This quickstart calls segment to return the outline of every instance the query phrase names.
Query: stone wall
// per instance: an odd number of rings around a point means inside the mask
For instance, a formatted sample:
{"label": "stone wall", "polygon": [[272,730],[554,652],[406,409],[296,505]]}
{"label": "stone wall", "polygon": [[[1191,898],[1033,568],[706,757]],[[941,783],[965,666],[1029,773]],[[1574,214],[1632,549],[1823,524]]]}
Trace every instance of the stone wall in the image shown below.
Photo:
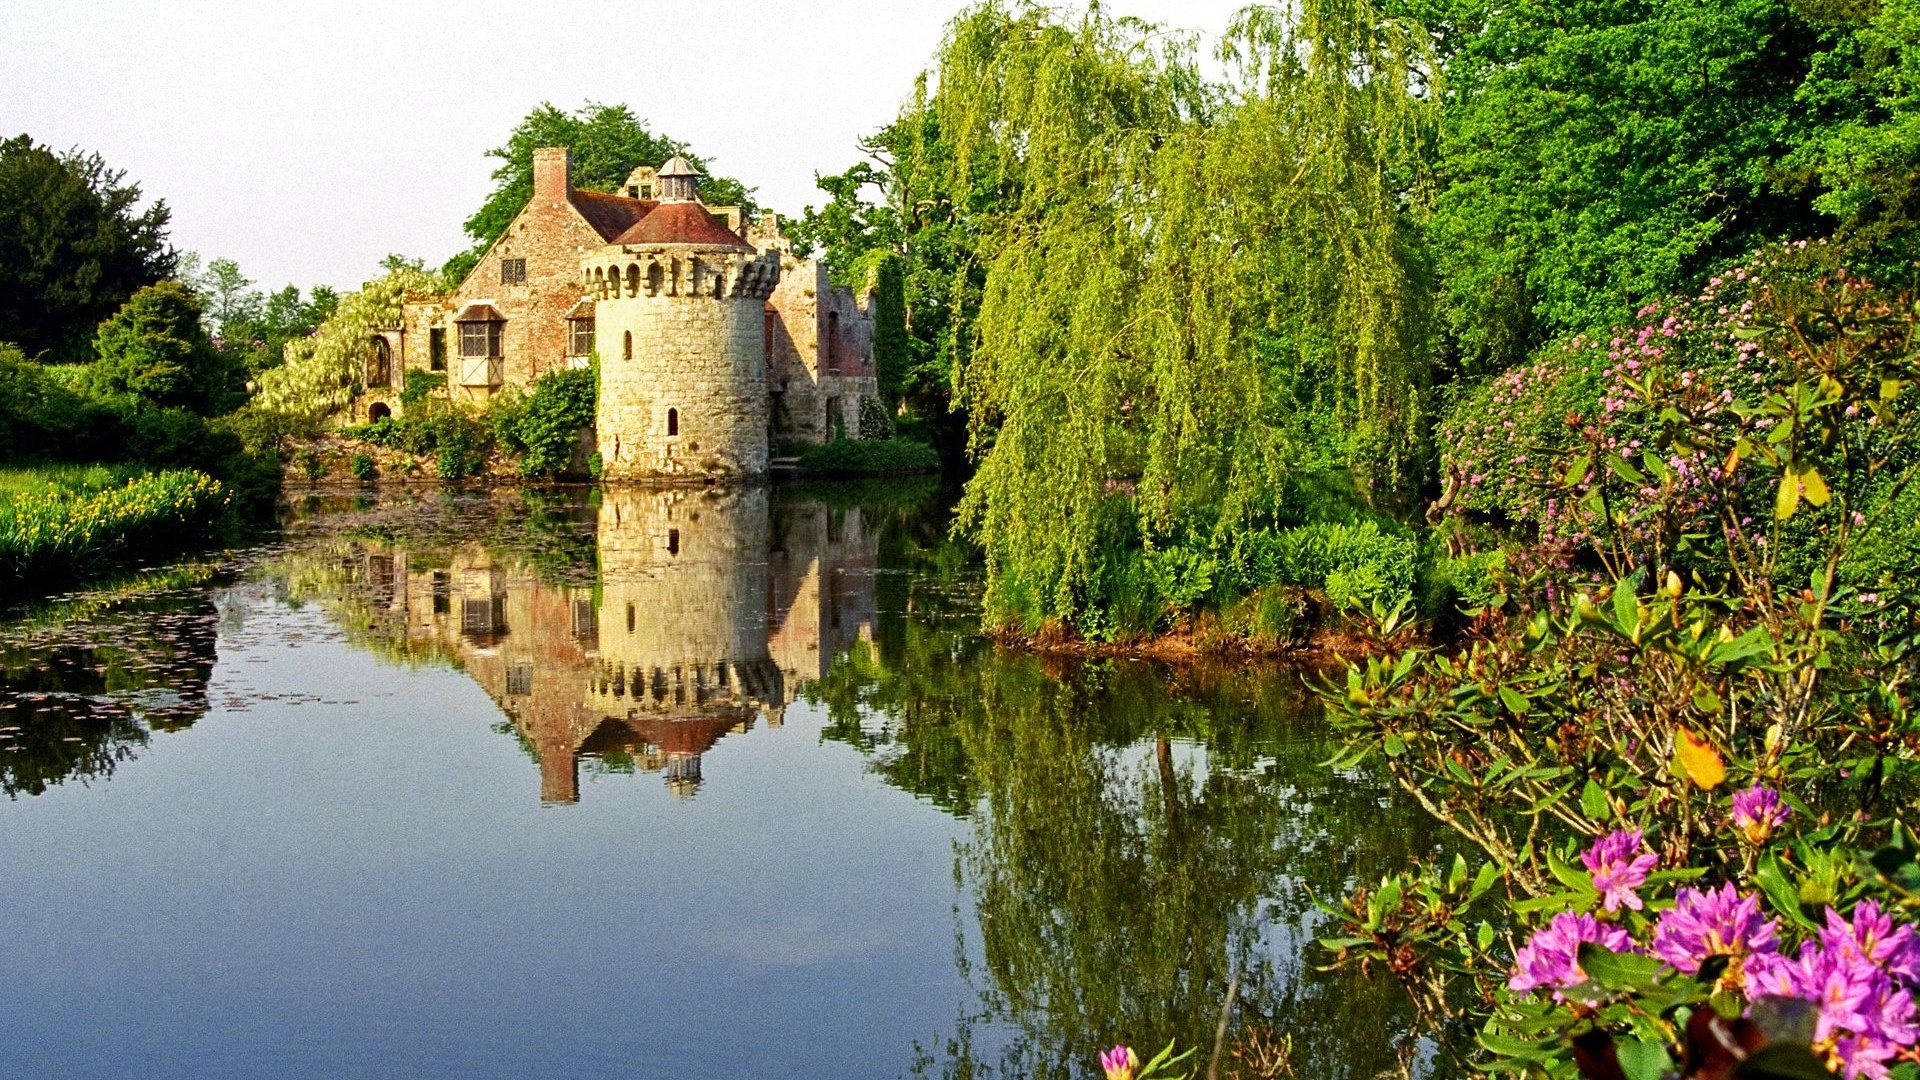
{"label": "stone wall", "polygon": [[831,286],[825,266],[813,260],[799,260],[788,254],[783,256],[781,281],[766,305],[771,318],[766,333],[770,385],[773,389],[772,428],[774,438],[806,444],[819,444],[840,435],[858,437],[861,397],[879,397],[873,350],[873,320],[868,307],[855,299],[851,289]]}
{"label": "stone wall", "polygon": [[[429,371],[430,331],[436,327],[446,331],[447,369],[450,396],[457,401],[482,403],[506,387],[528,388],[541,374],[567,366],[570,338],[567,315],[582,297],[579,273],[581,257],[606,242],[570,203],[570,181],[564,150],[536,149],[534,194],[525,208],[444,302],[407,304],[400,353],[406,369]],[[473,303],[488,303],[504,316],[500,386],[462,386],[458,331],[451,321],[462,309]],[[502,262],[511,259],[525,259],[525,282],[502,282]]]}

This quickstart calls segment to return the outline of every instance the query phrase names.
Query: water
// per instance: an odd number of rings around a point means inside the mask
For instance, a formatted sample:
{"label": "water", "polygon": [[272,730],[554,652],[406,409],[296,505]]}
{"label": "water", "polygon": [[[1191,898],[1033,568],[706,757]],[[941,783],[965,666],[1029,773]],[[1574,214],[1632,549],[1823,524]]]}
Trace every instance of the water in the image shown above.
{"label": "water", "polygon": [[1323,921],[1310,902],[1432,850],[1437,837],[1374,776],[1325,769],[1330,747],[1295,671],[1170,671],[1142,662],[1059,663],[998,650],[976,634],[979,571],[945,535],[945,503],[930,489],[834,487],[806,489],[409,494],[303,500],[273,547],[52,601],[0,629],[0,1077],[705,1077],[1093,1076],[1097,1049],[1118,1040],[1153,1049],[1173,1038],[1206,1054],[1230,987],[1236,1025],[1290,1034],[1299,1076],[1366,1077],[1431,1054],[1391,987],[1318,969]]}

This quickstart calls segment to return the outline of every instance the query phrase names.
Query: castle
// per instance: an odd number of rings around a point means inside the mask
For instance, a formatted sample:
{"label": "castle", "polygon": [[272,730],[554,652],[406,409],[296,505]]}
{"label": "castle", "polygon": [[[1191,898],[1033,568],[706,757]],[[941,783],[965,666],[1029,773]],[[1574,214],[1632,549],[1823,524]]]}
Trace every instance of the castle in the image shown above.
{"label": "castle", "polygon": [[823,264],[796,257],[771,213],[749,225],[737,207],[707,207],[699,198],[699,174],[683,157],[634,170],[618,195],[574,188],[567,148],[535,149],[532,196],[526,206],[450,295],[407,297],[399,325],[374,335],[354,420],[400,415],[407,371],[444,372],[450,400],[477,406],[504,392],[529,390],[542,373],[599,361],[599,397],[593,444],[607,479],[676,480],[751,479],[768,473],[774,443],[813,444],[859,435],[862,402],[878,399],[870,299],[831,285]]}

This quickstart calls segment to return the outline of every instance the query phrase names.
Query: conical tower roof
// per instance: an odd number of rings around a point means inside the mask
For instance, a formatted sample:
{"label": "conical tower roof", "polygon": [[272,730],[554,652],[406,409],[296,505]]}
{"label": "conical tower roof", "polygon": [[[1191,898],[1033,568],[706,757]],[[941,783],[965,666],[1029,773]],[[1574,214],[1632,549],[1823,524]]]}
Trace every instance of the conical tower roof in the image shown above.
{"label": "conical tower roof", "polygon": [[697,177],[702,176],[684,156],[676,154],[667,161],[660,169],[657,175],[662,178],[673,177]]}

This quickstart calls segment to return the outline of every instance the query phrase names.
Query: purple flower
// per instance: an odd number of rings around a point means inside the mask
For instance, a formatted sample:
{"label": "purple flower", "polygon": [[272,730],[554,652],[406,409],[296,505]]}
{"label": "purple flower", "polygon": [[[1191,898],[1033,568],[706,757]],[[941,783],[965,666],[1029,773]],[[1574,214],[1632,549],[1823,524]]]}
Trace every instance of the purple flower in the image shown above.
{"label": "purple flower", "polygon": [[1591,874],[1594,888],[1602,895],[1604,910],[1613,912],[1623,905],[1633,910],[1642,910],[1643,903],[1635,891],[1658,864],[1658,856],[1644,850],[1642,832],[1637,829],[1615,831],[1597,840],[1580,858]]}
{"label": "purple flower", "polygon": [[[1913,997],[1885,968],[1869,960],[1848,944],[1836,950],[1808,941],[1795,959],[1773,954],[1754,955],[1746,965],[1747,995],[1751,998],[1771,993],[1813,1001],[1820,1009],[1812,1048],[1828,1057],[1830,1067],[1842,1069],[1849,1080],[1868,1077],[1879,1080],[1887,1075],[1886,1063],[1920,1037]],[[1838,920],[1830,911],[1830,925]],[[1877,921],[1877,910],[1869,918]]]}
{"label": "purple flower", "polygon": [[1101,1065],[1108,1080],[1132,1080],[1135,1071],[1138,1067],[1138,1060],[1131,1048],[1124,1045],[1117,1045],[1101,1055]]}
{"label": "purple flower", "polygon": [[1879,965],[1895,978],[1908,985],[1920,983],[1920,943],[1911,926],[1903,924],[1896,927],[1874,900],[1860,901],[1854,908],[1851,924],[1845,921],[1830,906],[1826,915],[1826,925],[1820,934],[1821,943],[1828,950],[1844,958]]}
{"label": "purple flower", "polygon": [[1681,887],[1677,892],[1675,906],[1660,915],[1651,943],[1651,953],[1687,975],[1697,973],[1706,957],[1722,955],[1734,958],[1723,978],[1733,986],[1741,985],[1744,959],[1753,955],[1775,953],[1778,941],[1776,921],[1762,918],[1757,898],[1740,894],[1730,882],[1713,891]]}
{"label": "purple flower", "polygon": [[1564,912],[1553,917],[1548,926],[1536,931],[1527,944],[1516,951],[1514,968],[1508,987],[1519,992],[1551,987],[1555,999],[1562,999],[1561,990],[1586,981],[1587,977],[1577,961],[1581,943],[1592,942],[1616,952],[1635,951],[1630,936],[1618,926],[1601,922],[1589,914]]}
{"label": "purple flower", "polygon": [[1757,846],[1764,843],[1772,834],[1776,828],[1787,820],[1790,811],[1782,802],[1777,792],[1756,783],[1748,789],[1735,793],[1732,798],[1732,821],[1749,843]]}

